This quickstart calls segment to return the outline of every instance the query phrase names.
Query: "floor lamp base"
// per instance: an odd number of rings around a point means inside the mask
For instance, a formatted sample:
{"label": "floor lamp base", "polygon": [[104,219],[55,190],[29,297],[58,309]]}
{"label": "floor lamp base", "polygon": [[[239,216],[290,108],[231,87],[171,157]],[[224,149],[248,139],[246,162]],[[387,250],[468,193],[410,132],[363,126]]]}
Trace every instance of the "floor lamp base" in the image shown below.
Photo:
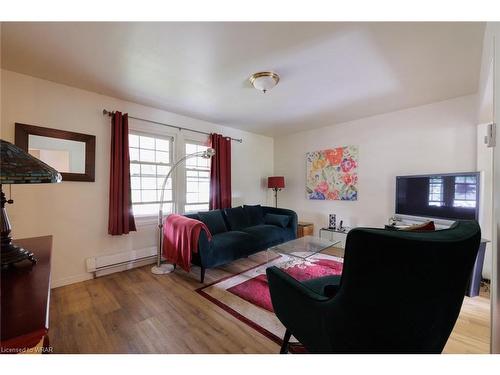
{"label": "floor lamp base", "polygon": [[174,266],[170,264],[163,264],[159,266],[156,266],[156,265],[151,268],[151,272],[154,274],[161,275],[170,273],[174,271]]}

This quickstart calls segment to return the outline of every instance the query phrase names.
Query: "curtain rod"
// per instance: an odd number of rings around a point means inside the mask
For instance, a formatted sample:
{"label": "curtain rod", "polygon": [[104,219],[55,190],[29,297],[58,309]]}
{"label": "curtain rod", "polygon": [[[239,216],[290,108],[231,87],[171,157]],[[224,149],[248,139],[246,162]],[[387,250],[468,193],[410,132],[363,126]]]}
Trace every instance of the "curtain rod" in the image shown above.
{"label": "curtain rod", "polygon": [[[150,120],[136,117],[128,115],[129,118],[137,120],[155,124],[174,128],[178,129],[179,131],[183,130],[197,133],[201,134],[210,135],[211,133],[201,131],[173,125]],[[106,115],[110,117],[114,114],[114,112],[103,109],[103,115]],[[241,143],[243,142],[241,138],[239,139],[228,137],[233,141],[235,141]]]}

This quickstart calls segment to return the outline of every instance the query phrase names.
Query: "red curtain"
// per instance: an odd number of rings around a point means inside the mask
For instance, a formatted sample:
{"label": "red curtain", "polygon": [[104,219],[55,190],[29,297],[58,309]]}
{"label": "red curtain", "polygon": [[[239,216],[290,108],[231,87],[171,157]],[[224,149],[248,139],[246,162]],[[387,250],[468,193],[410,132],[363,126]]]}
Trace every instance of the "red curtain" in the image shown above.
{"label": "red curtain", "polygon": [[128,114],[123,114],[120,112],[115,112],[112,118],[111,149],[110,166],[109,216],[108,227],[108,233],[112,235],[120,235],[129,233],[129,231],[136,231],[136,227],[132,210],[130,183],[130,164],[128,134]]}
{"label": "red curtain", "polygon": [[231,207],[231,139],[214,133],[210,135],[210,146],[215,149],[215,154],[211,160],[210,183],[210,192],[209,209],[222,209]]}

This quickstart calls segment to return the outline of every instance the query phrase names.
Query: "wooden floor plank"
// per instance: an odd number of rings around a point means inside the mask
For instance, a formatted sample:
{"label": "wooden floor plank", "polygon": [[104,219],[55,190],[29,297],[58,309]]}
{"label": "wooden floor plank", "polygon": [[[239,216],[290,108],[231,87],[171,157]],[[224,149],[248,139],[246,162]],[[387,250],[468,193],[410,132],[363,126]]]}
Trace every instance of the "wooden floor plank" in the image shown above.
{"label": "wooden floor plank", "polygon": [[[149,265],[52,290],[50,310],[50,339],[55,353],[278,353],[279,346],[198,294],[195,290],[200,287],[199,279],[200,269],[194,266],[190,274],[178,269],[172,274],[159,276],[151,274]],[[460,316],[445,349],[444,353],[489,353],[489,299],[484,297],[465,298]],[[205,282],[209,283],[245,270],[267,260],[266,253],[260,253],[216,269],[208,270]]]}

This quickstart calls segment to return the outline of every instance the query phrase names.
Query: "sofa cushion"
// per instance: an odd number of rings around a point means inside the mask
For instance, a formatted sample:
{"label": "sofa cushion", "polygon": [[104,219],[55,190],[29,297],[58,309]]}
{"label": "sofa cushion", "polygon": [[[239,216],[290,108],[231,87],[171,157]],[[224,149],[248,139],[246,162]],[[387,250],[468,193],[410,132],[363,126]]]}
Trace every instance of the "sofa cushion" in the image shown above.
{"label": "sofa cushion", "polygon": [[234,208],[228,208],[224,210],[225,215],[231,231],[237,231],[250,226],[250,223],[246,213],[243,207],[236,207]]}
{"label": "sofa cushion", "polygon": [[249,250],[252,246],[253,238],[250,234],[239,231],[227,231],[229,232],[220,233],[213,236],[210,242],[211,252],[210,263],[205,266],[212,267],[235,260],[247,255]]}
{"label": "sofa cushion", "polygon": [[289,223],[290,217],[286,215],[282,215],[276,214],[267,213],[264,218],[265,225],[266,224],[279,226],[283,228],[287,227],[288,223]]}
{"label": "sofa cushion", "polygon": [[261,225],[259,224],[264,224],[264,214],[263,209],[261,205],[244,205],[243,207],[248,217],[250,226]]}
{"label": "sofa cushion", "polygon": [[241,230],[252,235],[253,239],[252,249],[258,251],[285,241],[288,240],[286,230],[280,227],[273,225],[269,225],[264,224],[250,227]]}
{"label": "sofa cushion", "polygon": [[203,223],[207,226],[213,236],[214,235],[220,233],[227,232],[227,228],[223,218],[221,210],[213,210],[211,211],[203,212],[199,212],[198,215]]}

